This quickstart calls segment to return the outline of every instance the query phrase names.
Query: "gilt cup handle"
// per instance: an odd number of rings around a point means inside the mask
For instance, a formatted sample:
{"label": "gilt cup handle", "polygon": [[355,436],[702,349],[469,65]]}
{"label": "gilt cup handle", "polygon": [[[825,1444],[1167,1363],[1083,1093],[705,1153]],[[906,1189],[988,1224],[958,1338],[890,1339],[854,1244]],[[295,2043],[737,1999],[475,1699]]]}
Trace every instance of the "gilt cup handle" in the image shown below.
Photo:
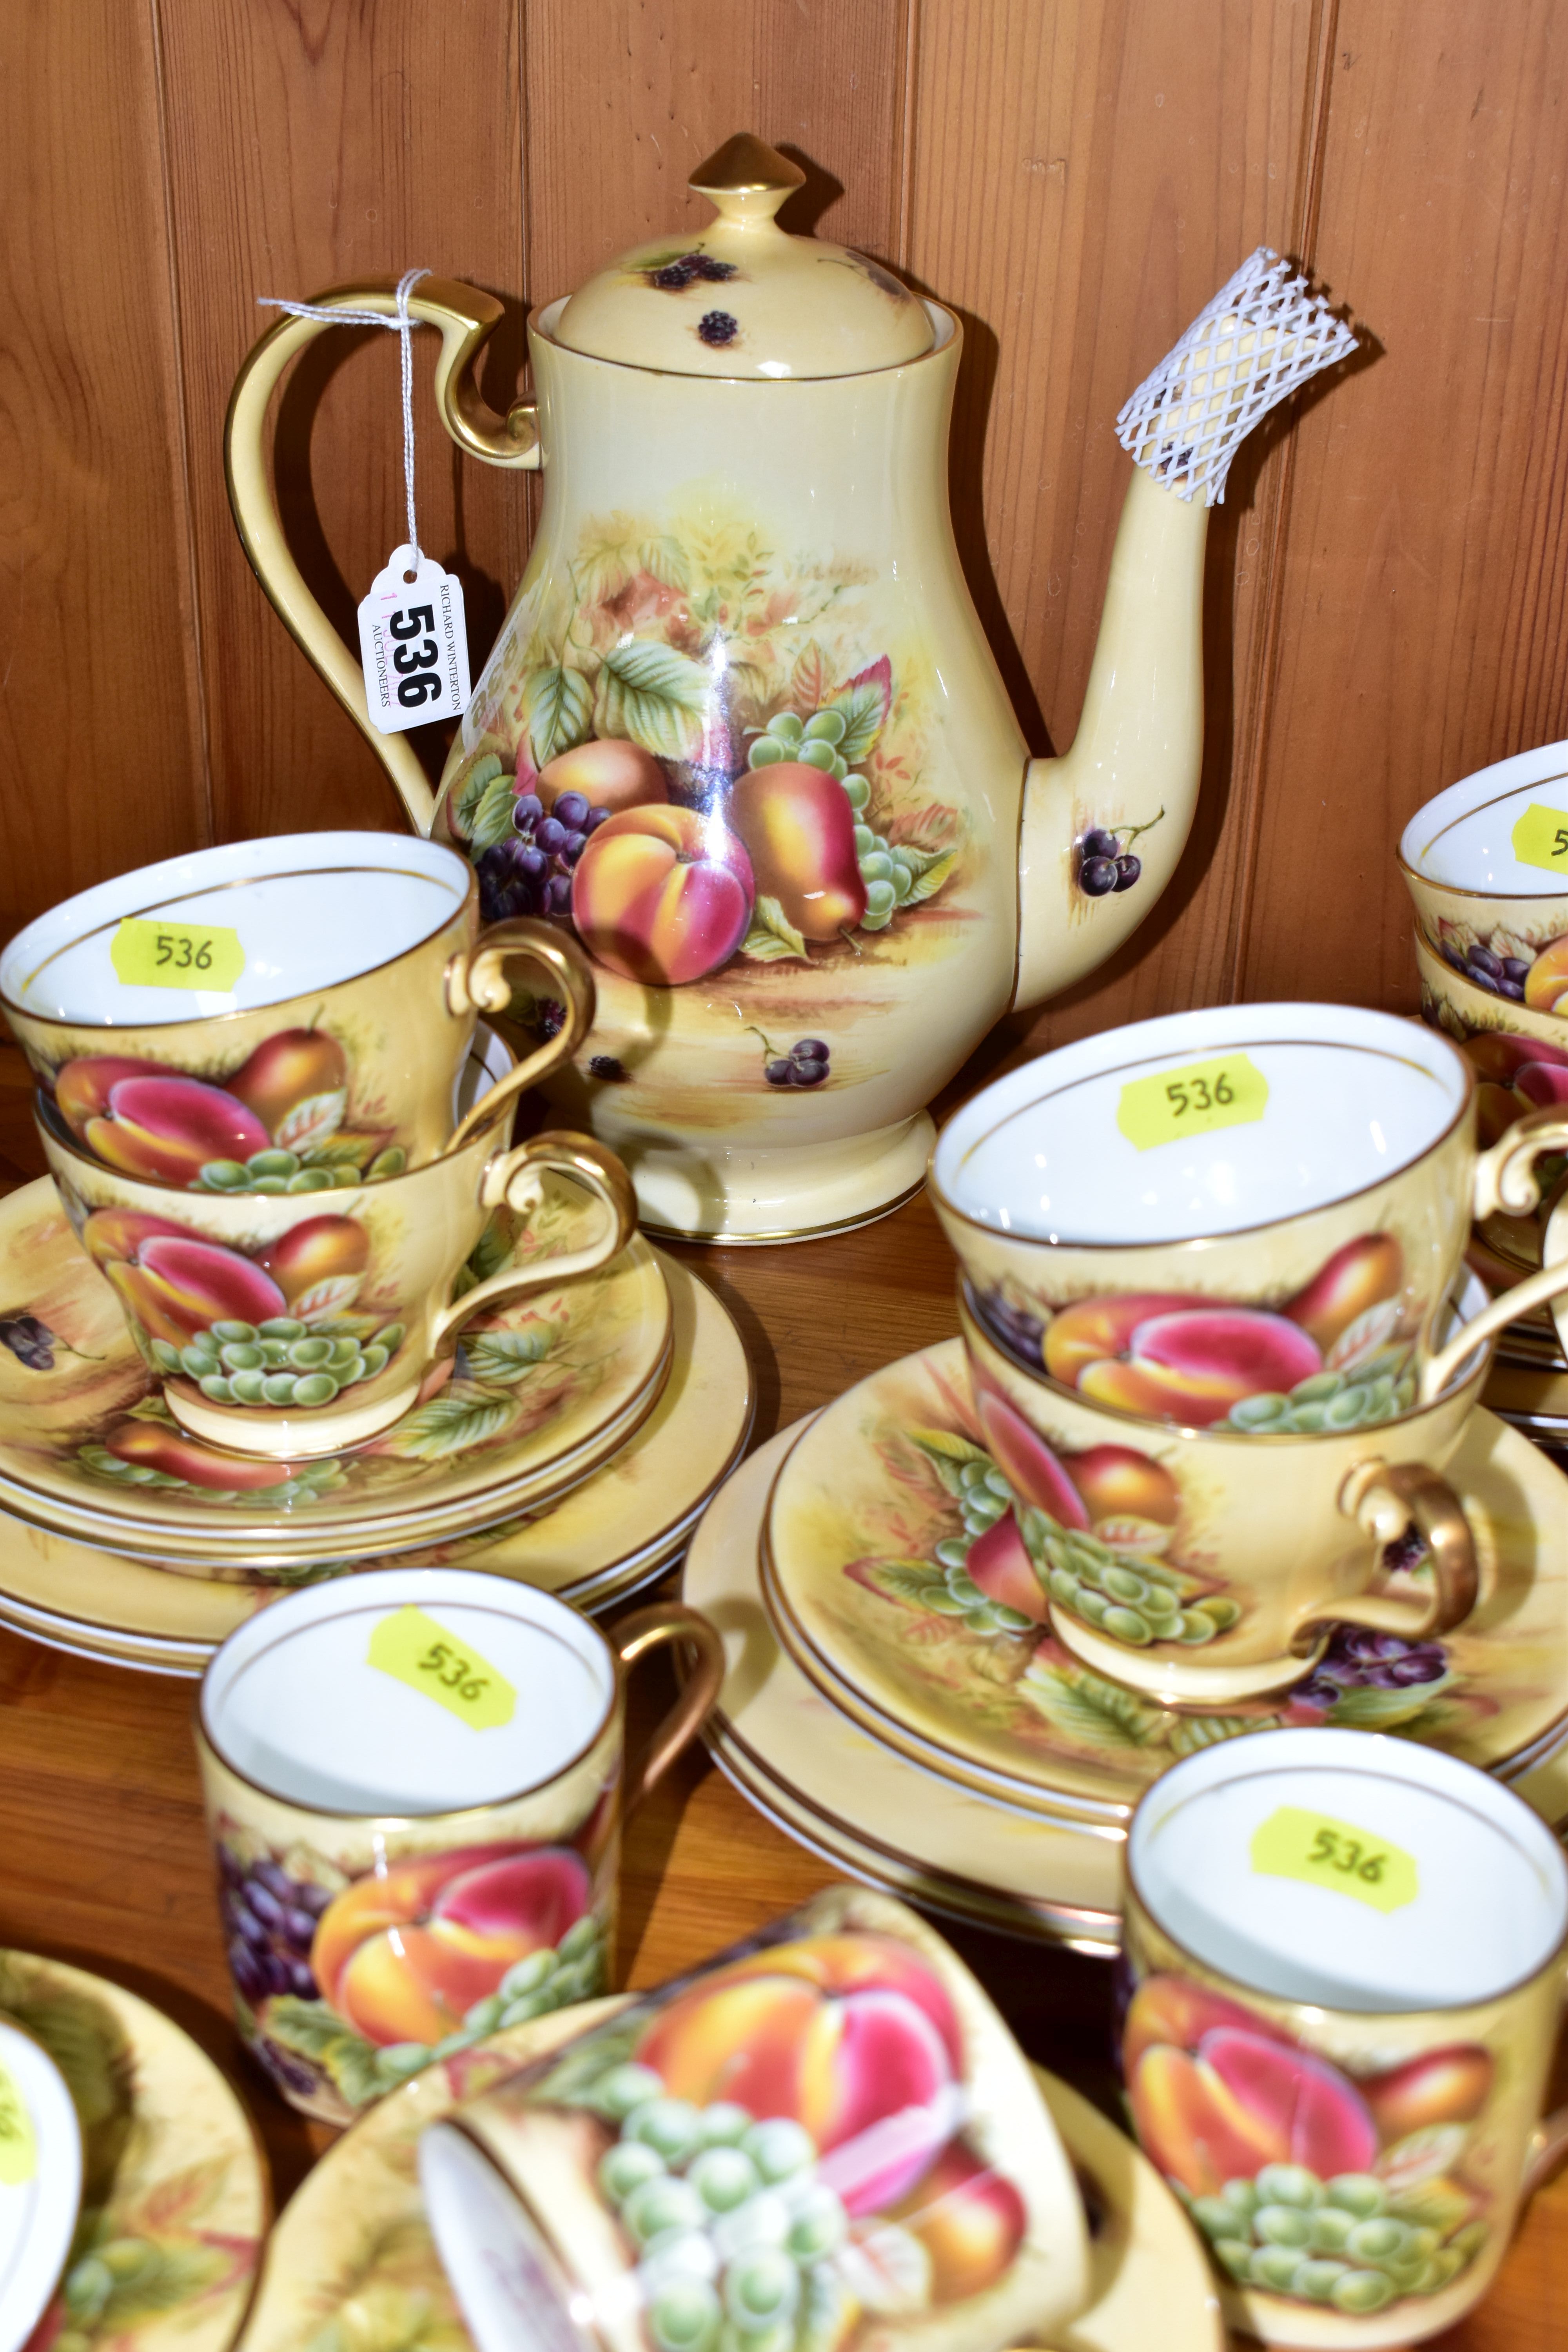
{"label": "gilt cup handle", "polygon": [[492,1123],[510,1101],[569,1059],[591,1029],[595,1009],[595,984],[587,958],[574,938],[540,921],[517,917],[489,926],[480,932],[473,949],[455,954],[447,964],[444,979],[447,1007],[452,1014],[505,1013],[512,992],[506,966],[516,958],[543,968],[563,1000],[564,1017],[560,1030],[482,1095],[458,1124],[447,1149],[455,1151],[481,1129]]}
{"label": "gilt cup handle", "polygon": [[721,1635],[706,1617],[681,1602],[666,1600],[637,1612],[616,1629],[616,1646],[623,1664],[629,1667],[653,1648],[674,1643],[689,1644],[696,1654],[695,1663],[685,1675],[679,1695],[656,1732],[626,1795],[625,1811],[628,1815],[649,1793],[698,1732],[718,1698],[725,1673],[725,1654]]}
{"label": "gilt cup handle", "polygon": [[[1549,1106],[1518,1120],[1475,1164],[1472,1217],[1479,1223],[1494,1214],[1527,1215],[1539,1205],[1541,1189],[1535,1165],[1544,1156],[1568,1150],[1568,1117],[1561,1106]],[[1554,1259],[1552,1234],[1560,1220],[1554,1215],[1543,1241],[1543,1265],[1540,1272],[1499,1295],[1464,1326],[1447,1346],[1428,1358],[1422,1370],[1420,1393],[1423,1403],[1435,1401],[1475,1349],[1519,1317],[1568,1291],[1568,1232],[1563,1233],[1564,1255]]]}
{"label": "gilt cup handle", "polygon": [[591,1137],[562,1131],[545,1132],[498,1156],[487,1165],[481,1183],[480,1205],[492,1209],[505,1204],[525,1214],[538,1204],[543,1173],[552,1170],[573,1177],[595,1195],[606,1213],[599,1236],[584,1248],[504,1271],[472,1287],[432,1318],[431,1346],[490,1302],[551,1286],[599,1267],[619,1253],[637,1231],[637,1198],[627,1172],[614,1153]]}
{"label": "gilt cup handle", "polygon": [[[244,550],[265,592],[289,633],[369,740],[388,772],[415,832],[428,835],[436,803],[417,757],[403,734],[384,735],[371,724],[358,654],[346,645],[313,595],[287,544],[271,486],[265,443],[265,422],[270,397],[288,363],[326,329],[327,322],[285,315],[251,348],[235,382],[225,423],[225,466],[231,509]],[[489,464],[536,469],[542,459],[534,404],[516,403],[504,420],[487,408],[472,373],[479,353],[505,312],[496,299],[461,282],[426,277],[409,295],[406,308],[412,320],[439,328],[442,341],[436,370],[437,396],[443,423],[458,447]],[[396,279],[380,277],[328,290],[313,298],[311,307],[397,316]]]}
{"label": "gilt cup handle", "polygon": [[1326,1622],[1352,1623],[1418,1642],[1447,1633],[1470,1614],[1479,1594],[1479,1573],[1472,1534],[1461,1504],[1446,1479],[1421,1463],[1389,1465],[1376,1459],[1361,1464],[1348,1475],[1340,1495],[1340,1507],[1380,1549],[1414,1529],[1425,1538],[1433,1567],[1434,1591],[1420,1600],[1374,1591],[1338,1595],[1312,1613],[1298,1631]]}

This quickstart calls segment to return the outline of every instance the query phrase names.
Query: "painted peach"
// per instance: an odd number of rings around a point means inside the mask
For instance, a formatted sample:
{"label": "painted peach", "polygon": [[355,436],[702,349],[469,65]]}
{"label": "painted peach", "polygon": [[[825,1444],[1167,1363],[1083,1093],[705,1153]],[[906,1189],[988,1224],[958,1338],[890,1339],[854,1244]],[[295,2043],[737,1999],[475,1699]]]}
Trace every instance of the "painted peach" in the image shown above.
{"label": "painted peach", "polygon": [[931,2260],[931,2297],[937,2305],[952,2304],[982,2294],[1006,2273],[1020,2248],[1026,2230],[1026,2210],[1016,2184],[984,2162],[960,2142],[944,2150],[915,2190],[897,2205],[889,2216],[919,2239]]}
{"label": "painted peach", "polygon": [[1444,2124],[1470,2122],[1479,2114],[1490,2092],[1495,2070],[1492,2055],[1483,2045],[1473,2044],[1449,2045],[1425,2053],[1401,2066],[1358,2085],[1385,2146],[1412,2133]]}
{"label": "painted peach", "polygon": [[1011,1509],[973,1542],[964,1562],[965,1571],[988,1600],[1016,1611],[1037,1624],[1048,1621],[1048,1604]]}
{"label": "painted peach", "polygon": [[122,1424],[103,1440],[106,1450],[122,1461],[159,1471],[215,1491],[259,1491],[287,1480],[302,1465],[270,1459],[264,1461],[247,1458],[204,1445],[164,1423],[135,1420]]}
{"label": "painted peach", "polygon": [[170,1076],[167,1066],[143,1060],[114,1056],[82,1056],[65,1063],[57,1073],[54,1083],[54,1097],[62,1116],[78,1137],[84,1136],[88,1121],[107,1113],[112,1086],[129,1077]]}
{"label": "painted peach", "polygon": [[1155,1317],[1190,1307],[1201,1308],[1209,1302],[1188,1294],[1132,1294],[1089,1297],[1059,1310],[1046,1328],[1043,1360],[1047,1375],[1070,1388],[1079,1386],[1079,1374],[1092,1363],[1122,1354],[1139,1325]]}
{"label": "painted peach", "polygon": [[1385,1232],[1361,1235],[1333,1254],[1307,1286],[1280,1311],[1310,1335],[1326,1359],[1353,1326],[1379,1307],[1396,1301],[1405,1283],[1403,1253],[1396,1237]]}
{"label": "painted peach", "polygon": [[1475,1068],[1482,1076],[1505,1086],[1512,1083],[1515,1073],[1527,1063],[1540,1061],[1568,1068],[1568,1048],[1559,1048],[1533,1038],[1512,1035],[1500,1032],[1483,1032],[1468,1038],[1462,1049]]}
{"label": "painted peach", "polygon": [[342,1311],[358,1293],[370,1261],[370,1239],[364,1228],[353,1218],[327,1213],[295,1225],[257,1255],[256,1263],[276,1284],[286,1305],[269,1312],[289,1314],[302,1321]]}
{"label": "painted peach", "polygon": [[537,1950],[552,1949],[590,1906],[593,1883],[582,1857],[567,1847],[533,1848],[513,1843],[455,1850],[398,1864],[351,1885],[323,1912],[312,1946],[311,1967],[323,1995],[358,2032],[380,2045],[408,2040],[434,2044],[458,2028],[473,2004],[495,1992],[510,1966]]}
{"label": "painted peach", "polygon": [[1089,1524],[1089,1512],[1062,1461],[1006,1399],[975,1381],[976,1408],[986,1445],[1018,1498],[1045,1511],[1061,1526],[1086,1530]]}
{"label": "painted peach", "polygon": [[1562,1009],[1563,999],[1568,992],[1568,935],[1551,942],[1537,954],[1526,975],[1524,982],[1524,1001],[1527,1005],[1538,1011],[1556,1012]]}
{"label": "painted peach", "polygon": [[858,925],[867,907],[867,891],[859,872],[855,839],[856,814],[841,783],[833,776],[809,764],[782,761],[750,772],[735,783],[729,803],[729,821],[749,853],[757,892],[777,899],[787,919],[809,940],[826,941]]}
{"label": "painted peach", "polygon": [[130,1210],[100,1209],[89,1213],[79,1237],[93,1262],[101,1267],[118,1259],[132,1260],[142,1243],[159,1236],[188,1238],[189,1228],[166,1219]]}
{"label": "painted peach", "polygon": [[756,893],[747,850],[719,816],[673,806],[633,808],[613,817],[592,835],[574,873],[573,919],[590,952],[612,970],[645,985],[677,986],[694,981],[728,961],[747,932]]}
{"label": "painted peach", "polygon": [[1205,2033],[1225,2027],[1237,2027],[1286,2042],[1290,2038],[1240,2004],[1176,1974],[1159,1972],[1145,1978],[1138,1986],[1128,2009],[1122,2034],[1122,2065],[1129,2077],[1146,2049],[1161,2042],[1195,2053]]}
{"label": "painted peach", "polygon": [[1276,2134],[1279,2160],[1302,2165],[1324,2180],[1341,2173],[1370,2170],[1379,2151],[1379,2133],[1360,2090],[1338,2068],[1305,2051],[1252,2030],[1224,2026],[1206,2032],[1199,2045],[1199,2062],[1258,2124]]}
{"label": "painted peach", "polygon": [[297,1029],[279,1033],[262,1042],[241,1066],[225,1080],[226,1089],[258,1117],[273,1140],[296,1149],[299,1139],[287,1131],[290,1118],[304,1105],[345,1092],[348,1081],[348,1059],[337,1040],[321,1030]]}
{"label": "painted peach", "polygon": [[1173,1530],[1180,1515],[1181,1500],[1176,1482],[1162,1464],[1134,1448],[1109,1444],[1097,1446],[1067,1457],[1067,1472],[1082,1499],[1094,1530],[1131,1522]]}
{"label": "painted peach", "polygon": [[1259,1392],[1284,1391],[1321,1368],[1321,1355],[1313,1339],[1288,1318],[1258,1308],[1210,1306],[1167,1312],[1140,1323],[1130,1336],[1128,1360],[1089,1364],[1077,1382],[1080,1392],[1100,1402],[1126,1405],[1135,1396],[1131,1408],[1201,1427],[1226,1417],[1235,1403]]}
{"label": "painted peach", "polygon": [[88,1119],[81,1134],[89,1148],[106,1163],[135,1176],[184,1186],[190,1183],[208,1162],[223,1160],[242,1161],[268,1147],[271,1139],[257,1115],[225,1089],[185,1076],[164,1074],[121,1078],[110,1087],[106,1114]]}
{"label": "painted peach", "polygon": [[229,1319],[257,1324],[286,1312],[284,1295],[263,1269],[237,1253],[190,1234],[155,1236],[140,1243],[134,1262],[114,1261],[105,1265],[105,1272],[125,1305],[151,1335],[180,1347],[216,1321]]}
{"label": "painted peach", "polygon": [[1521,1066],[1516,1073],[1513,1081],[1515,1091],[1529,1106],[1542,1108],[1568,1101],[1568,1068],[1541,1061],[1532,1061]]}
{"label": "painted peach", "polygon": [[668,802],[666,776],[656,757],[637,744],[617,739],[597,739],[554,756],[539,772],[533,785],[547,812],[563,793],[580,792],[594,808],[607,808],[613,814],[636,806],[661,804]]}
{"label": "painted peach", "polygon": [[1264,2164],[1283,2158],[1279,2132],[1240,2103],[1213,2069],[1184,2051],[1162,2043],[1147,2049],[1129,2076],[1128,2093],[1137,2136],[1146,2153],[1163,2173],[1194,2196],[1216,2195],[1228,2179],[1251,2179]]}
{"label": "painted peach", "polygon": [[759,2118],[787,2116],[802,2124],[822,2153],[817,2174],[837,2191],[852,2214],[880,2210],[914,2186],[952,2136],[957,2118],[947,2094],[960,2072],[962,2047],[956,2019],[941,1981],[917,1956],[889,1937],[850,1934],[816,1937],[766,1948],[722,1969],[659,2012],[638,2045],[637,2059],[658,2073],[671,2095],[702,2104],[733,2099]]}

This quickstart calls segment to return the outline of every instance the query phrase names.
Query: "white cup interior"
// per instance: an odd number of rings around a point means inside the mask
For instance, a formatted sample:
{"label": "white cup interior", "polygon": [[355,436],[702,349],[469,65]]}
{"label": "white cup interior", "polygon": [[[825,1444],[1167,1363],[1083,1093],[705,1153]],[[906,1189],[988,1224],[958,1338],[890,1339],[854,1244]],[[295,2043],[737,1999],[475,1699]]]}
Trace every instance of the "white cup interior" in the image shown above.
{"label": "white cup interior", "polygon": [[1496,896],[1545,897],[1568,893],[1568,857],[1563,879],[1554,885],[1551,872],[1516,857],[1512,842],[1513,828],[1531,807],[1538,805],[1560,815],[1568,829],[1568,742],[1558,742],[1512,756],[1464,778],[1425,804],[1411,819],[1401,838],[1400,856],[1416,875],[1434,883]]}
{"label": "white cup interior", "polygon": [[[1465,1105],[1470,1082],[1464,1060],[1446,1039],[1416,1024],[1347,1007],[1289,1004],[1226,1007],[1164,1017],[1083,1040],[1014,1071],[963,1107],[941,1136],[932,1168],[944,1199],[974,1223],[1029,1239],[1065,1244],[1131,1244],[1194,1239],[1246,1230],[1349,1198],[1416,1160],[1446,1133]],[[1262,1118],[1140,1149],[1117,1125],[1123,1090],[1130,1083],[1242,1054],[1268,1085]]]}
{"label": "white cup interior", "polygon": [[35,2159],[27,2177],[0,2184],[0,2352],[17,2352],[28,2340],[53,2294],[78,2225],[83,2171],[81,2132],[70,2094],[54,2061],[37,2042],[9,2021],[0,2020],[0,2068],[6,2079],[5,2100],[21,2105],[30,2126]]}
{"label": "white cup interior", "polygon": [[571,2319],[572,2296],[520,2200],[484,2154],[459,2127],[444,2123],[432,2126],[420,2137],[418,2155],[420,2184],[433,2236],[478,2352],[588,2352],[598,2337],[579,2331]]}
{"label": "white cup interior", "polygon": [[[567,1767],[596,1737],[613,1703],[616,1673],[610,1651],[593,1624],[563,1603],[511,1580],[469,1570],[374,1570],[279,1599],[227,1639],[208,1668],[201,1692],[201,1724],[211,1745],[233,1769],[270,1795],[301,1806],[359,1816],[422,1816],[502,1801],[545,1784]],[[479,1730],[425,1693],[368,1662],[372,1635],[382,1622],[410,1604],[426,1612],[465,1654],[474,1653],[514,1687],[516,1701],[510,1722]]]}
{"label": "white cup interior", "polygon": [[[1366,1733],[1321,1730],[1268,1732],[1199,1753],[1167,1772],[1139,1807],[1129,1835],[1128,1873],[1151,1916],[1200,1961],[1258,1992],[1348,2012],[1404,2012],[1486,2001],[1535,1974],[1568,1932],[1568,1867],[1550,1830],[1521,1800],[1482,1773],[1423,1747]],[[1394,1847],[1415,1862],[1417,1891],[1410,1901],[1384,1912],[1339,1890],[1328,1867],[1309,1881],[1256,1871],[1250,1852],[1256,1833],[1283,1807],[1363,1831],[1370,1849]]]}
{"label": "white cup interior", "polygon": [[[439,845],[395,835],[333,832],[268,838],[197,852],[122,875],[68,900],[25,928],[0,956],[0,995],[26,1013],[81,1024],[152,1026],[283,1002],[384,966],[440,929],[461,909],[472,878],[466,860]],[[125,917],[232,929],[245,950],[246,964],[230,992],[121,983],[110,959],[118,924]]]}

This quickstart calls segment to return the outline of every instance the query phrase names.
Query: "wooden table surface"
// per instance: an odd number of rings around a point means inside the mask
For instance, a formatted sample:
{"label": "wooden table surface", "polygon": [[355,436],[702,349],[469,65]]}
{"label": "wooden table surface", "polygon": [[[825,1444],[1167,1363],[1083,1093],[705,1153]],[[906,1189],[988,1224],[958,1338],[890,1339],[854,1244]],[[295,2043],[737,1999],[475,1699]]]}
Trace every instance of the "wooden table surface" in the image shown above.
{"label": "wooden table surface", "polygon": [[[194,1685],[63,1656],[0,1630],[0,1941],[100,1969],[163,2007],[241,2083],[269,2153],[278,2203],[286,2199],[331,2134],[294,2116],[250,2065],[234,2032],[191,1732]],[[758,1389],[757,1442],[889,1360],[955,1332],[952,1260],[924,1196],[873,1227],[804,1247],[679,1253],[721,1297],[742,1332]],[[752,1810],[697,1748],[680,1764],[630,1826],[619,1922],[621,1979],[636,1987],[660,1981],[789,1908],[835,1875]],[[1101,1962],[984,1933],[948,1930],[1032,2054],[1110,2105],[1110,1969]],[[1568,2173],[1538,2195],[1485,2305],[1439,2342],[1457,2352],[1560,2352],[1568,2339]],[[0,1190],[40,1171],[19,1055],[0,1046]],[[647,1670],[637,1711],[647,1721],[670,1694]],[[1560,2053],[1556,2097],[1568,2097],[1568,2070]]]}

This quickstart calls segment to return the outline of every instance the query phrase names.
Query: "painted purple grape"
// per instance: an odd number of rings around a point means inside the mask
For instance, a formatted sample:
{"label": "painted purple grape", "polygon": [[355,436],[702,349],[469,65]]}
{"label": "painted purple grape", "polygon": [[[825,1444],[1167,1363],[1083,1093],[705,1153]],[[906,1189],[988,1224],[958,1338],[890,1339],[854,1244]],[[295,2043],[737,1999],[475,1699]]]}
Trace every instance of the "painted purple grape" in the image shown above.
{"label": "painted purple grape", "polygon": [[552,813],[556,820],[570,830],[582,829],[591,812],[591,805],[585,795],[578,792],[569,791],[557,798],[554,803]]}
{"label": "painted purple grape", "polygon": [[1138,856],[1131,853],[1124,853],[1116,858],[1117,878],[1114,887],[1119,893],[1134,886],[1141,877],[1142,864]]}
{"label": "painted purple grape", "polygon": [[1079,845],[1080,858],[1084,861],[1100,858],[1116,859],[1120,853],[1120,840],[1115,834],[1104,828],[1090,829],[1084,836]]}
{"label": "painted purple grape", "polygon": [[1118,869],[1115,859],[1102,856],[1086,859],[1081,866],[1079,877],[1080,886],[1087,895],[1097,898],[1111,893],[1117,886]]}
{"label": "painted purple grape", "polygon": [[788,1057],[781,1056],[768,1062],[765,1070],[766,1082],[777,1087],[789,1087],[797,1082],[797,1072],[795,1065]]}

